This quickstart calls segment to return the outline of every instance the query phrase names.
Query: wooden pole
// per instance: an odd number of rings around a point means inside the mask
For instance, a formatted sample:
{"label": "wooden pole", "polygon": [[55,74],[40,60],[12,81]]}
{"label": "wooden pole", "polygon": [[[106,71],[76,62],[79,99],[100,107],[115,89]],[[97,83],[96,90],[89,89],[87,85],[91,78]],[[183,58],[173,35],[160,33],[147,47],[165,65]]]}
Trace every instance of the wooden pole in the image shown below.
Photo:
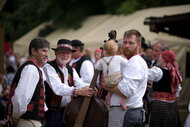
{"label": "wooden pole", "polygon": [[0,74],[4,74],[4,27],[2,22],[0,22]]}
{"label": "wooden pole", "polygon": [[[76,119],[75,122],[74,127],[83,127],[83,124],[88,110],[89,104],[90,106],[91,97],[85,97],[83,101],[82,105],[80,109]],[[95,88],[95,87],[99,73],[98,69],[97,71],[96,69],[92,80],[90,86],[90,88]]]}

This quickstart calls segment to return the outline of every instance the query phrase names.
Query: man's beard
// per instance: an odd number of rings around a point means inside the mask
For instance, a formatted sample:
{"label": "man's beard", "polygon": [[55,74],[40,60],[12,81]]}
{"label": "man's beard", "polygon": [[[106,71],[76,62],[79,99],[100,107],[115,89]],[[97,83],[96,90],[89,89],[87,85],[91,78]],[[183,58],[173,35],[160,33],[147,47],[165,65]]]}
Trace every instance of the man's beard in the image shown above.
{"label": "man's beard", "polygon": [[136,54],[137,52],[137,46],[136,48],[131,51],[132,50],[128,50],[128,48],[125,48],[123,51],[125,57],[130,58]]}
{"label": "man's beard", "polygon": [[68,59],[64,59],[64,61],[62,58],[58,58],[59,63],[65,65],[69,62],[69,57]]}

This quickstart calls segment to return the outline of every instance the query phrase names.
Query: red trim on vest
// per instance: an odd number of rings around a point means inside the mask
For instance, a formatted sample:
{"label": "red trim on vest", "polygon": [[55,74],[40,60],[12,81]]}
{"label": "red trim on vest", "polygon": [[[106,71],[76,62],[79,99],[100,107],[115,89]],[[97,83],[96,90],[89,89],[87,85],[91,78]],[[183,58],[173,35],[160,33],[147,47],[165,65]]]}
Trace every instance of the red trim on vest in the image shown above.
{"label": "red trim on vest", "polygon": [[33,111],[34,109],[34,104],[28,104],[27,107],[27,111]]}
{"label": "red trim on vest", "polygon": [[32,58],[29,58],[28,60],[33,62],[37,67],[41,67],[40,66],[36,60]]}
{"label": "red trim on vest", "polygon": [[76,69],[76,63],[73,63],[72,65],[73,66],[71,67]]}

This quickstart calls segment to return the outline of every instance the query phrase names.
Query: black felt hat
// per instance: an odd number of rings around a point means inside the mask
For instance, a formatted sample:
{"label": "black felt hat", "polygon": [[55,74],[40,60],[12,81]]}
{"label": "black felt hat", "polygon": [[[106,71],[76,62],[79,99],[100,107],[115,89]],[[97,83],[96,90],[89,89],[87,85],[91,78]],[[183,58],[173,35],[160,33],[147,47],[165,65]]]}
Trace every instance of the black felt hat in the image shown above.
{"label": "black felt hat", "polygon": [[72,46],[84,46],[84,42],[83,44],[80,40],[72,40],[71,43]]}
{"label": "black felt hat", "polygon": [[77,51],[72,49],[71,41],[66,39],[60,39],[57,44],[57,48],[53,48],[51,49],[55,51],[58,50],[65,50],[73,52]]}

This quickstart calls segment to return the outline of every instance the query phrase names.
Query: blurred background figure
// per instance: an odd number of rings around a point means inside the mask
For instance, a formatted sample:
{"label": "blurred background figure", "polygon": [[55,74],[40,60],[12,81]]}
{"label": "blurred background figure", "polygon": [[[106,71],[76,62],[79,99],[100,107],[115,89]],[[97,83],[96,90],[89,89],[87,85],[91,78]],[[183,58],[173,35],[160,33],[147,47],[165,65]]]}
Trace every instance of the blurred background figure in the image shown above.
{"label": "blurred background figure", "polygon": [[5,75],[6,81],[6,85],[9,85],[9,87],[12,83],[13,79],[15,75],[15,71],[16,72],[14,68],[10,65],[8,65],[6,69],[6,74]]}
{"label": "blurred background figure", "polygon": [[71,43],[73,47],[73,50],[76,50],[76,52],[72,53],[72,59],[69,64],[71,66],[76,69],[77,72],[79,76],[83,81],[87,83],[91,83],[92,77],[93,79],[94,72],[94,68],[93,64],[91,60],[88,56],[83,53],[84,51],[84,43],[79,40],[72,40]]}
{"label": "blurred background figure", "polygon": [[145,41],[145,38],[143,36],[141,39],[141,50],[140,48],[141,52],[140,50],[141,54],[143,54],[144,55],[146,50],[148,46]]}
{"label": "blurred background figure", "polygon": [[157,62],[161,54],[161,52],[166,50],[169,49],[168,46],[163,42],[160,41],[156,42],[153,46],[153,52],[154,60],[155,60],[153,64],[153,65],[157,65]]}
{"label": "blurred background figure", "polygon": [[154,59],[153,50],[151,46],[147,47],[147,48],[145,52],[145,55],[148,60],[150,61],[151,65],[149,66],[152,66],[155,60]]}
{"label": "blurred background figure", "polygon": [[101,59],[102,55],[102,50],[100,48],[96,48],[98,49],[95,49],[94,54],[94,58],[92,58],[92,61],[94,65],[96,64],[99,59]]}
{"label": "blurred background figure", "polygon": [[86,48],[85,51],[85,55],[89,57],[91,60],[92,58],[92,52],[90,48]]}
{"label": "blurred background figure", "polygon": [[117,43],[118,44],[118,48],[117,55],[119,55],[123,56],[123,39],[119,39]]}
{"label": "blurred background figure", "polygon": [[27,59],[26,58],[24,55],[17,53],[15,54],[17,65],[17,67],[19,67],[25,62],[26,62]]}
{"label": "blurred background figure", "polygon": [[5,89],[6,87],[4,83],[5,83],[4,76],[3,74],[0,74],[0,126],[1,127],[1,125],[4,125],[5,123],[6,109],[6,96]]}
{"label": "blurred background figure", "polygon": [[143,36],[141,39],[141,46],[140,50],[141,56],[145,61],[146,62],[148,67],[152,66],[151,65],[151,61],[146,57],[145,53],[148,47],[148,46],[145,41],[145,39]]}

